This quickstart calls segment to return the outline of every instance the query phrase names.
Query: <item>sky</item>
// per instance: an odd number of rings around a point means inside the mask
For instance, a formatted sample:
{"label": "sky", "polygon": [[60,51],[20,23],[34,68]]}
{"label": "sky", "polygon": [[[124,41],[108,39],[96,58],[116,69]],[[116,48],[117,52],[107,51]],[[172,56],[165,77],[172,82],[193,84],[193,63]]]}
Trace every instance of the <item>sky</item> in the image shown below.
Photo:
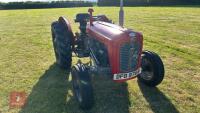
{"label": "sky", "polygon": [[[0,0],[0,2],[15,2],[20,1],[18,2],[23,1],[60,1],[58,0]],[[96,0],[82,0],[85,1],[98,1]],[[64,0],[62,0],[62,1],[63,1]]]}

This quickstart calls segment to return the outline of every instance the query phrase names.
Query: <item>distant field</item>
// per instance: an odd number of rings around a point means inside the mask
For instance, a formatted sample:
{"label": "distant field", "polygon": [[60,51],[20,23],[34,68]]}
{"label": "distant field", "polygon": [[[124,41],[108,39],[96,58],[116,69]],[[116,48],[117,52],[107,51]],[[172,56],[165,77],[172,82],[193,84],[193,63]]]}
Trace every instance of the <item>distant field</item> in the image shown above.
{"label": "distant field", "polygon": [[[175,113],[179,112],[184,113],[200,113],[200,8],[196,7],[131,7],[133,8],[125,7],[125,26],[134,30],[142,32],[144,36],[144,49],[152,50],[161,55],[165,65],[166,72],[164,81],[156,88],[148,88],[141,84],[138,84],[137,79],[126,82],[127,83],[117,84],[100,77],[94,77],[95,97],[95,107],[90,111],[85,112],[88,113],[149,113],[153,112],[158,113]],[[88,8],[64,8],[60,9],[46,9],[24,10],[0,10],[0,113],[55,113],[84,113],[77,106],[75,99],[73,98],[70,73],[60,69],[54,64],[55,60],[51,41],[50,28],[51,22],[55,21],[61,15],[66,17],[71,21],[74,31],[78,31],[78,24],[73,23],[73,20],[76,14],[82,12],[86,12]],[[28,95],[27,105],[21,109],[9,109],[8,103],[9,93],[12,91],[25,91]],[[95,14],[107,14],[116,24],[118,21],[118,7],[94,7]],[[77,60],[74,56],[73,63],[75,64]]]}

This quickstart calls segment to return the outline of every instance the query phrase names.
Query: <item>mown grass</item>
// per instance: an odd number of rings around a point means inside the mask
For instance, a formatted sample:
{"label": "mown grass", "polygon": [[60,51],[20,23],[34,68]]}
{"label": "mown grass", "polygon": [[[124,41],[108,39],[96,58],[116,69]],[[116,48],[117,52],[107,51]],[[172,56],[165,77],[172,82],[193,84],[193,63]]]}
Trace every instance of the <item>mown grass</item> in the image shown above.
{"label": "mown grass", "polygon": [[[78,31],[78,24],[73,23],[73,20],[76,14],[82,12],[86,12],[88,8],[74,8],[52,9],[18,10],[1,10],[0,13],[0,112],[5,113],[19,112],[22,113],[80,113],[84,112],[89,113],[141,113],[145,112],[168,113],[180,112],[189,113],[196,113],[200,112],[200,83],[200,14],[200,8],[196,7],[131,7],[125,7],[125,26],[142,32],[144,36],[144,49],[157,52],[163,59],[165,66],[166,72],[164,81],[156,88],[150,88],[138,83],[136,79],[124,83],[118,84],[101,77],[94,77],[95,99],[96,102],[93,109],[89,111],[83,111],[79,109],[72,93],[71,80],[69,71],[59,69],[54,63],[55,61],[51,40],[50,29],[51,22],[57,20],[58,17],[62,15],[68,18],[72,24],[74,31]],[[9,109],[9,93],[12,91],[25,91],[28,95],[27,103],[25,107],[21,109]],[[116,24],[118,20],[118,7],[94,7],[95,14],[107,14]],[[73,57],[73,64],[76,64],[77,58]]]}

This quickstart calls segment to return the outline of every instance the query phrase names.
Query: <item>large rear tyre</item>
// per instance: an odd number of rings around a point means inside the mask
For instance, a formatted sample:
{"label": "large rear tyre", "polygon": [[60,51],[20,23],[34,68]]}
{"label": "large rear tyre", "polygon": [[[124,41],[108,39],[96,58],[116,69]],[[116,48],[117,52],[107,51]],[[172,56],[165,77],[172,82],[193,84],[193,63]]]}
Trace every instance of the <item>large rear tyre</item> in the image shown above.
{"label": "large rear tyre", "polygon": [[71,47],[73,35],[71,31],[69,30],[68,29],[63,23],[56,21],[52,23],[51,27],[52,35],[52,39],[55,55],[56,59],[56,63],[62,68],[66,69],[70,69],[71,68],[72,56],[72,49]]}
{"label": "large rear tyre", "polygon": [[163,63],[161,59],[156,53],[148,51],[144,51],[142,54],[142,71],[140,75],[138,75],[138,80],[148,86],[153,87],[154,87],[160,84],[162,81],[164,77],[164,67]]}
{"label": "large rear tyre", "polygon": [[73,92],[75,97],[78,102],[80,107],[85,110],[86,110],[90,109],[93,105],[94,101],[93,93],[93,89],[91,81],[91,79],[87,70],[83,64],[79,63],[77,65],[73,66],[71,71],[72,77]]}

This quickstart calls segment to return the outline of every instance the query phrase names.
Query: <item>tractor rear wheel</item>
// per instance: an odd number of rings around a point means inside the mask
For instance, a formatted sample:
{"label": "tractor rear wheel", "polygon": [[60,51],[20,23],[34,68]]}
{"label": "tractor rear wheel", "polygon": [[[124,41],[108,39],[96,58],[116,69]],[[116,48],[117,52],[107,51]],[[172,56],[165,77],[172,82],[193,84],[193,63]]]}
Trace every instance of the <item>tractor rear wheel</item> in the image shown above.
{"label": "tractor rear wheel", "polygon": [[79,63],[77,65],[73,66],[71,71],[72,77],[73,92],[75,97],[78,102],[80,107],[83,109],[89,109],[93,106],[94,100],[93,93],[93,89],[91,81],[91,79],[87,70],[83,64]]}
{"label": "tractor rear wheel", "polygon": [[56,21],[54,22],[53,22],[51,26],[52,35],[52,39],[55,55],[56,59],[56,63],[60,66],[59,67],[66,69],[70,69],[71,68],[72,56],[72,50],[71,45],[73,36],[72,32],[67,29],[65,25],[60,22]]}
{"label": "tractor rear wheel", "polygon": [[161,59],[156,53],[148,51],[144,51],[142,54],[142,71],[140,75],[138,75],[138,80],[148,86],[153,87],[154,87],[161,83],[164,77],[164,67],[163,63]]}

